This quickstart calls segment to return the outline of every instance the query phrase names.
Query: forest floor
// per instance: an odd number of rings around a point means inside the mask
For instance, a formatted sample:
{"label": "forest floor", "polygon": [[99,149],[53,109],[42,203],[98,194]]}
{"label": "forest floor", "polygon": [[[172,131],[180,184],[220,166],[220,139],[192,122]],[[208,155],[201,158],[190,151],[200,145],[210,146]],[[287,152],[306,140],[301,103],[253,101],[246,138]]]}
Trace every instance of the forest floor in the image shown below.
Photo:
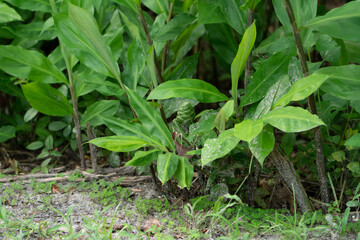
{"label": "forest floor", "polygon": [[[0,239],[134,239],[286,239],[360,239],[360,235],[356,232],[359,227],[360,222],[351,223],[341,232],[341,227],[335,216],[332,223],[325,221],[323,216],[318,212],[310,214],[291,214],[287,211],[263,210],[250,208],[238,201],[214,201],[207,197],[199,198],[186,202],[180,199],[168,199],[156,189],[149,176],[136,176],[127,169],[123,169],[117,173],[99,174],[77,171],[67,173],[22,175],[11,177],[0,177]],[[122,177],[118,173],[130,175]]]}

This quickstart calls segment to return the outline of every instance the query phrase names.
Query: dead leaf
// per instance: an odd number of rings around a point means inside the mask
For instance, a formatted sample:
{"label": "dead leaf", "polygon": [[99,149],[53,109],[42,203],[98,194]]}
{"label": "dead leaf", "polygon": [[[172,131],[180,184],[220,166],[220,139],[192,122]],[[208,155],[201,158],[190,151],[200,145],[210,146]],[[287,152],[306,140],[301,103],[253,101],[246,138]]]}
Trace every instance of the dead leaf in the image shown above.
{"label": "dead leaf", "polygon": [[154,226],[157,228],[160,226],[161,226],[161,225],[160,221],[155,218],[150,219],[146,220],[143,226],[141,226],[140,230],[144,232],[145,232],[150,229]]}
{"label": "dead leaf", "polygon": [[53,194],[58,193],[63,193],[63,191],[55,184],[53,184],[51,190],[51,191]]}

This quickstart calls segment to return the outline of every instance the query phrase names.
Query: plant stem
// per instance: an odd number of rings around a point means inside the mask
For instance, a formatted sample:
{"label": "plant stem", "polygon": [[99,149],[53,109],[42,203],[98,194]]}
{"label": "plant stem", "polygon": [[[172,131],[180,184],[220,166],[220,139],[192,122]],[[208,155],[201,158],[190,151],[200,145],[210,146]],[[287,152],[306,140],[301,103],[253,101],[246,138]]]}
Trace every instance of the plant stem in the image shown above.
{"label": "plant stem", "polygon": [[[247,184],[248,184],[248,189],[247,193],[248,197],[248,202],[249,206],[255,206],[255,202],[257,185],[260,168],[259,163],[256,161],[252,162],[254,163],[250,163],[254,166],[250,166],[250,169],[249,176]],[[246,90],[247,85],[248,81],[248,78],[250,78],[252,74],[251,70],[252,60],[252,51],[251,51],[248,57],[245,68],[244,86],[244,90]],[[250,8],[249,11],[247,26],[250,27],[254,20],[254,11]],[[246,115],[247,108],[246,105],[243,109],[243,114]]]}
{"label": "plant stem", "polygon": [[[89,142],[90,154],[91,158],[92,168],[96,173],[97,170],[97,159],[96,146],[94,144],[90,143]],[[88,139],[89,141],[95,138],[95,135],[91,128],[89,121],[87,124],[87,133]]]}
{"label": "plant stem", "polygon": [[[321,197],[322,202],[329,203],[329,195],[328,182],[326,176],[326,167],[324,154],[323,149],[322,139],[320,127],[316,127],[313,131],[314,131],[314,136],[316,152],[316,162],[319,178]],[[302,42],[299,31],[296,24],[295,18],[291,4],[289,0],[284,0],[286,10],[290,20],[297,49],[297,53],[300,61],[302,72],[304,77],[307,77],[309,74],[308,66],[307,66],[305,53],[304,51]],[[317,112],[313,93],[308,98],[308,104],[310,112],[316,116]],[[325,213],[327,209],[325,205],[323,205],[322,209]]]}
{"label": "plant stem", "polygon": [[82,169],[86,169],[85,158],[84,149],[83,149],[81,133],[81,125],[80,125],[78,109],[77,101],[74,87],[72,69],[68,59],[67,62],[67,66],[68,76],[70,84],[70,92],[72,101],[73,111],[74,122],[76,131],[76,139],[80,157],[80,166]]}
{"label": "plant stem", "polygon": [[269,156],[279,172],[281,176],[290,189],[293,189],[296,199],[297,204],[300,208],[301,212],[306,213],[304,212],[308,211],[312,212],[313,210],[312,206],[298,176],[297,175],[292,162],[285,156],[279,152],[279,151],[276,146]]}
{"label": "plant stem", "polygon": [[[138,10],[140,18],[147,40],[148,45],[151,46],[153,45],[153,40],[152,40],[143,14],[141,7],[138,7]],[[155,49],[153,50],[154,56],[155,70],[159,85],[160,84],[164,82],[159,65]],[[162,104],[159,105],[161,105],[160,110],[161,116],[165,124],[168,126],[168,124],[165,112],[164,111]],[[169,10],[169,14],[170,16],[170,12]],[[171,4],[170,7],[172,6]]]}
{"label": "plant stem", "polygon": [[[167,41],[163,51],[162,59],[161,72],[165,72],[164,71],[166,67],[169,56],[170,45],[171,41]],[[171,19],[173,7],[173,2],[170,2],[169,12],[168,17],[166,21],[167,24]]]}

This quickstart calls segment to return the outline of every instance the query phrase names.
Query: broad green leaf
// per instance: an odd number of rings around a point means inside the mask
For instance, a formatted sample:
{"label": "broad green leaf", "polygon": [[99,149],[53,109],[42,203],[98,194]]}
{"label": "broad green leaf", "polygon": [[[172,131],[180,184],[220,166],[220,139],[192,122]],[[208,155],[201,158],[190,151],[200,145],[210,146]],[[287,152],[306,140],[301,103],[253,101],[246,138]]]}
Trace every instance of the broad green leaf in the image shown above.
{"label": "broad green leaf", "polygon": [[136,152],[133,158],[124,165],[126,166],[146,166],[148,165],[157,159],[157,157],[160,151],[157,149],[151,149],[153,150],[145,151],[136,151]]}
{"label": "broad green leaf", "polygon": [[7,141],[7,140],[12,138],[16,136],[15,135],[16,130],[14,126],[2,126],[0,129],[0,143],[3,142]]}
{"label": "broad green leaf", "polygon": [[167,81],[163,83],[156,88],[149,94],[148,99],[165,99],[177,97],[181,97],[186,98],[198,100],[200,102],[208,103],[221,101],[228,100],[227,96],[219,92],[217,88],[210,84],[204,81],[196,79],[182,79],[176,80]]}
{"label": "broad green leaf", "polygon": [[322,32],[327,34],[333,37],[342,39],[350,41],[360,41],[360,31],[354,31],[354,29],[358,29],[360,26],[360,1],[353,1],[348,3],[347,3],[340,7],[333,9],[327,13],[323,16],[316,17],[307,23],[303,28],[308,28]]}
{"label": "broad green leaf", "polygon": [[200,38],[204,36],[206,31],[204,25],[200,25],[195,21],[182,32],[176,40],[171,43],[170,50],[174,52],[174,57],[175,61],[173,62],[178,62],[182,59],[184,58],[197,42]]}
{"label": "broad green leaf", "polygon": [[75,72],[74,74],[76,77],[75,85],[77,90],[76,92],[77,96],[82,96],[80,95],[84,93],[83,92],[80,85],[84,85],[88,88],[92,88],[99,92],[100,93],[106,96],[115,96],[119,98],[124,95],[125,91],[119,86],[119,84],[109,81],[105,81],[106,77],[105,76],[93,71],[93,70],[87,68],[86,70],[79,73],[80,72]]}
{"label": "broad green leaf", "polygon": [[198,0],[198,10],[199,14],[198,19],[199,24],[203,24],[220,23],[225,22],[225,20],[224,16],[221,11],[218,2],[220,1],[216,0]]}
{"label": "broad green leaf", "polygon": [[33,108],[31,108],[25,113],[24,118],[24,122],[29,122],[31,120],[37,115],[38,111]]}
{"label": "broad green leaf", "polygon": [[175,146],[172,139],[171,134],[169,130],[158,112],[154,109],[150,103],[146,101],[142,98],[135,92],[127,88],[130,103],[132,107],[136,113],[140,121],[151,134],[161,140],[164,145],[170,148],[170,150],[175,151]]}
{"label": "broad green leaf", "polygon": [[245,0],[245,2],[241,7],[241,9],[248,8],[252,9],[250,10],[255,10],[256,6],[263,0]]}
{"label": "broad green leaf", "polygon": [[116,79],[120,82],[121,81],[119,68],[115,59],[111,52],[110,48],[105,42],[99,31],[97,24],[94,18],[90,13],[83,9],[69,3],[68,11],[68,15],[62,14],[53,14],[56,30],[61,41],[71,53],[75,55],[83,64],[97,72]]}
{"label": "broad green leaf", "polygon": [[106,137],[96,138],[88,142],[100,147],[111,151],[118,152],[127,152],[134,151],[140,148],[148,146],[146,141],[137,137],[131,136],[108,136],[110,137]]}
{"label": "broad green leaf", "polygon": [[316,43],[316,49],[320,54],[323,60],[326,61],[330,62],[330,63],[338,61],[341,56],[341,47],[334,39],[329,36],[325,34],[321,34],[319,38]]}
{"label": "broad green leaf", "polygon": [[118,110],[119,106],[119,101],[113,100],[100,100],[89,106],[87,108],[83,115],[82,114],[81,123],[82,127],[85,127],[88,122],[90,122],[92,127],[94,127],[102,124],[103,123],[101,119],[103,117],[110,117],[114,115]]}
{"label": "broad green leaf", "polygon": [[344,144],[345,146],[360,147],[360,134],[356,134],[352,136],[347,140],[346,141]]}
{"label": "broad green leaf", "polygon": [[137,123],[131,123],[127,121],[120,119],[111,118],[103,116],[101,118],[102,120],[109,129],[117,135],[132,136],[134,136],[142,139],[148,142],[148,144],[160,149],[164,150],[162,151],[167,151],[166,147],[164,146],[163,145],[159,139],[151,135],[147,129],[142,125]]}
{"label": "broad green leaf", "polygon": [[190,189],[190,185],[191,187],[193,177],[194,169],[193,165],[191,164],[190,163],[186,157],[180,157],[178,163],[177,169],[175,173],[174,172],[174,177],[177,181],[178,179],[178,186],[181,188],[185,188]]}
{"label": "broad green leaf", "polygon": [[253,103],[263,98],[270,87],[286,74],[287,76],[288,66],[289,62],[292,56],[285,51],[283,51],[275,54],[265,61],[255,73],[253,76],[253,79],[247,87],[244,97],[241,98],[241,106],[245,106],[249,104]]}
{"label": "broad green leaf", "polygon": [[296,134],[294,133],[286,133],[282,135],[280,146],[286,155],[286,156],[290,156],[296,143]]}
{"label": "broad green leaf", "polygon": [[168,11],[168,0],[142,0],[142,3],[152,11],[157,14],[160,14],[164,12],[167,13]]}
{"label": "broad green leaf", "polygon": [[44,83],[64,83],[68,84],[66,77],[43,55],[37,51],[29,50],[20,47],[8,45],[0,45],[0,69],[9,74],[16,77]]}
{"label": "broad green leaf", "polygon": [[163,184],[169,180],[174,174],[176,172],[179,160],[180,157],[177,155],[173,153],[164,153],[166,154],[162,154],[158,155],[157,166],[157,170],[159,180],[163,183],[161,184]]}
{"label": "broad green leaf", "polygon": [[45,144],[46,149],[50,150],[54,148],[53,147],[54,140],[52,136],[53,135],[49,135],[45,140],[44,144]]}
{"label": "broad green leaf", "polygon": [[117,3],[121,6],[124,6],[130,9],[135,13],[137,12],[137,7],[134,1],[130,0],[112,0],[112,1]]}
{"label": "broad green leaf", "polygon": [[260,120],[247,119],[235,125],[234,130],[234,135],[241,140],[249,142],[254,138],[262,131],[263,127],[263,122],[264,121]]}
{"label": "broad green leaf", "polygon": [[13,21],[17,21],[17,20],[21,21],[22,19],[20,15],[12,8],[7,5],[7,4],[0,2],[0,23],[4,23]]}
{"label": "broad green leaf", "polygon": [[166,76],[166,80],[174,80],[186,78],[193,78],[193,77],[195,74],[198,62],[199,52],[195,54],[186,58],[182,61],[173,69],[171,73],[170,73]]}
{"label": "broad green leaf", "polygon": [[223,1],[219,0],[218,3],[223,14],[228,24],[240,34],[242,35],[244,32],[246,28],[247,24],[247,20],[248,16],[247,11],[244,11],[240,9],[240,2],[235,0],[229,0]]}
{"label": "broad green leaf", "polygon": [[259,103],[256,108],[255,112],[252,117],[252,119],[256,120],[260,118],[271,110],[275,102],[285,94],[288,92],[291,86],[288,77],[284,74],[283,77],[279,79],[276,83],[269,88],[266,94],[262,100]]}
{"label": "broad green leaf", "polygon": [[258,53],[271,55],[284,50],[285,49],[290,49],[287,51],[291,52],[295,52],[296,47],[293,38],[291,31],[286,28],[283,26],[274,31],[269,37],[264,40],[254,49],[253,54],[260,54]]}
{"label": "broad green leaf", "polygon": [[34,142],[33,142],[27,145],[26,148],[26,149],[31,150],[36,150],[42,148],[44,145],[44,143],[40,141],[36,141]]}
{"label": "broad green leaf", "polygon": [[67,125],[68,127],[68,123],[67,123],[60,121],[53,121],[55,122],[50,122],[50,123],[48,127],[50,131],[58,131],[64,129]]}
{"label": "broad green leaf", "polygon": [[360,54],[358,54],[360,51],[360,42],[358,42],[344,41],[346,50],[347,50],[348,55],[349,59],[349,62],[356,63],[360,63]]}
{"label": "broad green leaf", "polygon": [[310,95],[320,87],[328,77],[327,75],[316,73],[313,74],[297,81],[292,85],[292,86],[289,92],[284,95],[274,104],[273,108],[281,107],[286,106],[289,102],[302,100],[309,96]]}
{"label": "broad green leaf", "polygon": [[61,116],[72,115],[73,111],[72,107],[65,96],[58,90],[50,86],[50,85],[38,82],[33,82],[21,86],[24,94],[26,98],[29,102],[32,107],[38,111],[47,115],[54,116]]}
{"label": "broad green leaf", "polygon": [[54,26],[45,26],[52,22],[50,21],[46,21],[45,23],[42,21],[37,20],[39,19],[34,19],[33,21],[27,24],[22,24],[6,27],[6,29],[21,39],[27,39],[35,41],[36,40],[52,40],[56,38],[56,34]]}
{"label": "broad green leaf", "polygon": [[283,108],[278,108],[269,112],[269,113],[262,117],[262,120],[266,123],[271,125],[285,132],[297,132],[306,131],[313,128],[325,124],[317,116],[312,114],[308,111],[299,107],[288,106]]}
{"label": "broad green leaf", "polygon": [[205,142],[204,146],[201,151],[201,162],[202,166],[203,166],[213,161],[226,155],[227,154],[236,147],[240,140],[236,137],[234,135],[234,129],[230,129],[221,133],[217,138],[211,139],[207,139]]}
{"label": "broad green leaf", "polygon": [[328,79],[325,81],[321,87],[321,90],[325,91],[325,92],[337,97],[344,99],[351,100],[360,100],[360,66],[358,65],[344,65],[346,66],[328,67],[319,69],[316,73],[320,74],[329,75]]}
{"label": "broad green leaf", "polygon": [[260,134],[259,134],[254,138],[252,140],[249,144],[249,147],[252,153],[262,166],[266,157],[271,153],[273,149],[275,144],[275,140],[273,128],[272,127],[268,125],[268,126],[264,127]]}
{"label": "broad green leaf", "polygon": [[214,123],[214,126],[221,132],[225,130],[226,121],[225,116],[224,110],[222,109],[221,109],[216,116]]}
{"label": "broad green leaf", "polygon": [[182,13],[177,15],[166,24],[164,28],[160,29],[155,35],[153,38],[154,41],[163,42],[167,41],[168,40],[172,40],[179,36],[196,18],[195,17],[191,15],[186,13]]}
{"label": "broad green leaf", "polygon": [[23,9],[33,11],[51,12],[51,8],[50,5],[49,0],[7,0],[5,1],[21,9]]}
{"label": "broad green leaf", "polygon": [[135,38],[129,47],[127,52],[127,56],[130,69],[132,75],[131,84],[128,84],[128,86],[131,86],[131,89],[136,90],[136,88],[138,84],[139,77],[143,70],[145,66],[145,56],[143,52],[142,53],[142,48],[138,40],[136,39]]}
{"label": "broad green leaf", "polygon": [[235,103],[237,106],[238,96],[238,84],[239,78],[243,71],[245,67],[249,54],[250,54],[256,39],[256,28],[255,21],[245,32],[240,44],[239,45],[237,53],[231,65],[231,74],[232,86],[231,91],[233,98],[236,102]]}
{"label": "broad green leaf", "polygon": [[[291,4],[295,17],[296,22],[298,28],[302,26],[312,19],[316,16],[318,0],[300,0],[302,1],[294,0],[290,0]],[[284,0],[273,0],[273,5],[277,16],[282,24],[290,29],[291,29],[291,24],[288,17],[284,4]]]}

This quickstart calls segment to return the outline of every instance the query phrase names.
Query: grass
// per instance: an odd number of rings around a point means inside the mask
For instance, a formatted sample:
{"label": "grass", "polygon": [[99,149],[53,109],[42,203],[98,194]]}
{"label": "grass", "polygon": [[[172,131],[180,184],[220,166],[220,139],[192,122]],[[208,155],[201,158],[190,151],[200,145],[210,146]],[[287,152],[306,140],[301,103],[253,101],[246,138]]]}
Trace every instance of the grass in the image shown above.
{"label": "grass", "polygon": [[[212,238],[221,239],[250,239],[255,236],[270,235],[280,239],[306,239],[325,235],[331,237],[328,233],[332,232],[334,236],[345,236],[346,233],[359,232],[360,228],[359,224],[353,223],[345,223],[344,219],[330,214],[324,216],[319,212],[300,214],[296,212],[292,214],[285,210],[257,209],[248,207],[234,197],[229,201],[222,197],[213,202],[209,196],[204,196],[193,199],[182,207],[171,206],[165,198],[153,199],[144,199],[140,197],[134,200],[130,198],[130,190],[118,186],[119,181],[113,183],[102,180],[74,183],[66,188],[76,187],[78,191],[88,194],[94,201],[102,206],[101,210],[95,209],[92,215],[82,216],[82,230],[77,232],[74,228],[73,217],[74,206],[69,207],[66,214],[51,206],[51,201],[54,196],[49,194],[51,190],[51,183],[38,183],[34,181],[30,183],[34,195],[40,195],[41,205],[37,208],[43,212],[52,212],[61,218],[63,223],[59,224],[43,221],[36,221],[31,217],[20,219],[4,206],[4,202],[16,205],[15,196],[19,194],[25,194],[21,183],[12,183],[1,193],[0,210],[0,235],[7,239],[31,239],[36,238],[55,239],[77,239],[81,237],[88,239],[145,239],[150,236],[159,239],[172,239],[176,236],[181,236],[190,239]],[[139,230],[139,226],[131,225],[130,219],[136,219],[141,223],[155,216],[161,223],[160,227],[155,226],[143,232]],[[125,215],[123,226],[119,227],[115,223],[121,212]],[[123,206],[125,202],[134,206],[131,210]],[[31,198],[27,196],[26,201],[32,202]],[[63,185],[57,184],[62,189],[66,189]],[[333,217],[329,221],[329,216]]]}

